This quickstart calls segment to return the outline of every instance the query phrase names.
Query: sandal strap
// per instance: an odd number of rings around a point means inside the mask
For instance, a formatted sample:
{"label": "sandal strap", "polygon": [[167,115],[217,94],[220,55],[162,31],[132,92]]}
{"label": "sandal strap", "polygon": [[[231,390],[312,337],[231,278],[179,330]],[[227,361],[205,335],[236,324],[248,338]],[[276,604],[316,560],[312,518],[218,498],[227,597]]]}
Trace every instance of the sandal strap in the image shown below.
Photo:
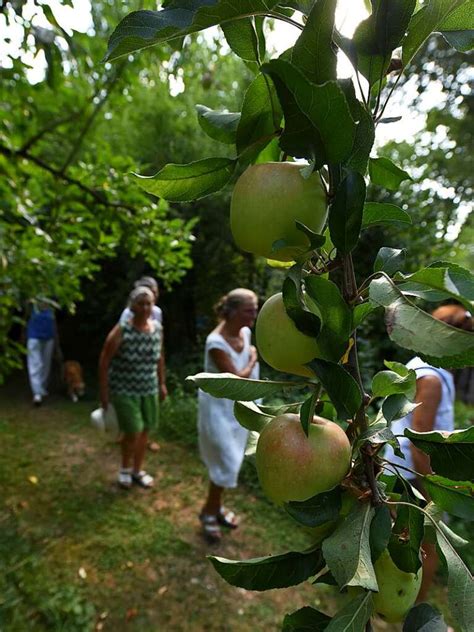
{"label": "sandal strap", "polygon": [[203,528],[204,534],[211,537],[215,539],[220,539],[221,535],[221,530],[215,515],[202,513],[198,516]]}
{"label": "sandal strap", "polygon": [[143,470],[139,471],[141,472],[136,472],[132,474],[133,479],[138,482],[144,486],[150,486],[152,485],[154,481],[153,477]]}
{"label": "sandal strap", "polygon": [[237,516],[234,511],[229,510],[222,506],[219,512],[216,517],[217,521],[224,526],[231,528],[237,528],[239,521]]}

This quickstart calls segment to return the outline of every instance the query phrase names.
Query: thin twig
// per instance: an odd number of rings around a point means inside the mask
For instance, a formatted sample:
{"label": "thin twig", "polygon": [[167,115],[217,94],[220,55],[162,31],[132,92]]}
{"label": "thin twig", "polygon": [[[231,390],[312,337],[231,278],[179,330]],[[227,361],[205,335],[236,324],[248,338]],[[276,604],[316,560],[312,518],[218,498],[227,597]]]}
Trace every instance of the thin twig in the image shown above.
{"label": "thin twig", "polygon": [[21,147],[19,151],[27,151],[37,142],[47,134],[53,131],[58,127],[73,120],[78,117],[82,114],[83,110],[79,110],[74,112],[69,115],[53,121],[25,142]]}
{"label": "thin twig", "polygon": [[139,212],[136,208],[132,206],[118,202],[112,202],[108,200],[106,194],[95,190],[85,185],[80,181],[65,174],[60,170],[50,165],[27,151],[15,150],[0,144],[0,153],[11,158],[22,158],[36,165],[59,179],[77,187],[85,193],[93,198],[102,205],[114,208],[120,208],[128,210],[134,213]]}
{"label": "thin twig", "polygon": [[390,90],[386,100],[377,118],[376,122],[379,122],[383,116],[384,112],[391,97],[402,75],[401,71]]}
{"label": "thin twig", "polygon": [[121,76],[128,62],[129,61],[123,61],[117,68],[113,76],[109,77],[100,91],[105,90],[104,96],[98,101],[89,117],[87,118],[83,127],[79,133],[60,171],[65,174],[67,170],[79,151],[85,138],[98,114],[108,99],[114,87]]}

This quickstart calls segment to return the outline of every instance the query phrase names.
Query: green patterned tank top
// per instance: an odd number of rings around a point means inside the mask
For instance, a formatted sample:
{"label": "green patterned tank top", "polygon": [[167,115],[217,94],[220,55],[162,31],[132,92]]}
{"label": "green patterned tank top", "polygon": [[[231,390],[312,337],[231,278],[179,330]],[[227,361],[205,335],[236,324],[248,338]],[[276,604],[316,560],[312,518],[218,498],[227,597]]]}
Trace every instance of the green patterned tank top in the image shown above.
{"label": "green patterned tank top", "polygon": [[142,332],[138,330],[130,323],[121,324],[122,336],[122,342],[117,353],[112,359],[109,371],[109,380],[111,394],[134,395],[142,395],[157,394],[158,387],[157,367],[161,352],[162,332],[162,327],[160,323],[154,322],[155,327],[153,332]]}

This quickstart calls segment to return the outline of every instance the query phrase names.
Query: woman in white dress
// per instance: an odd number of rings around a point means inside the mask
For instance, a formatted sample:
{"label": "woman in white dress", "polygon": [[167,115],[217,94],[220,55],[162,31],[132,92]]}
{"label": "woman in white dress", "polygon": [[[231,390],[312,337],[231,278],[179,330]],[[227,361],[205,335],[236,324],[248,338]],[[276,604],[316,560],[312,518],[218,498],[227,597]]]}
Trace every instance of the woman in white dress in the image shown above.
{"label": "woman in white dress", "polygon": [[[234,417],[232,400],[213,397],[199,390],[199,410],[198,425],[200,454],[208,470],[209,478],[208,496],[199,516],[207,541],[218,542],[221,537],[221,526],[236,528],[238,524],[235,514],[222,506],[222,496],[224,489],[236,487],[249,432],[241,426]],[[254,292],[243,288],[237,288],[221,298],[215,308],[219,321],[218,325],[206,338],[204,366],[205,372],[220,373],[231,373],[244,378],[259,378],[259,371],[256,348],[251,345],[251,335],[250,328],[254,324],[258,310],[258,299]]]}

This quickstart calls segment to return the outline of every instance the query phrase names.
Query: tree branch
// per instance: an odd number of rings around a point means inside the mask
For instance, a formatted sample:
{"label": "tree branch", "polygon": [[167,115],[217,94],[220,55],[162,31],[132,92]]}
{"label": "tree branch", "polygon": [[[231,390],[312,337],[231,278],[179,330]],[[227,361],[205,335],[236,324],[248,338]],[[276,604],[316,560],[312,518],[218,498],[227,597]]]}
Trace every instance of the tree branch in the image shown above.
{"label": "tree branch", "polygon": [[44,136],[49,133],[53,131],[58,127],[73,120],[78,117],[82,114],[83,110],[79,110],[74,112],[69,115],[53,121],[25,142],[21,147],[19,151],[27,151],[37,142]]}
{"label": "tree branch", "polygon": [[128,210],[135,214],[139,211],[135,207],[118,202],[111,202],[107,197],[105,193],[96,190],[83,184],[82,182],[63,173],[62,170],[55,168],[36,156],[22,149],[16,150],[12,149],[0,144],[0,153],[10,158],[22,158],[36,165],[61,180],[75,186],[94,199],[103,206],[107,206],[113,208],[120,208]]}
{"label": "tree branch", "polygon": [[60,171],[64,174],[76,156],[80,149],[85,137],[90,129],[95,119],[106,102],[118,80],[121,76],[129,60],[122,62],[117,68],[113,76],[108,78],[104,85],[99,92],[105,89],[105,94],[96,104],[91,114],[86,120],[82,129],[79,133]]}

